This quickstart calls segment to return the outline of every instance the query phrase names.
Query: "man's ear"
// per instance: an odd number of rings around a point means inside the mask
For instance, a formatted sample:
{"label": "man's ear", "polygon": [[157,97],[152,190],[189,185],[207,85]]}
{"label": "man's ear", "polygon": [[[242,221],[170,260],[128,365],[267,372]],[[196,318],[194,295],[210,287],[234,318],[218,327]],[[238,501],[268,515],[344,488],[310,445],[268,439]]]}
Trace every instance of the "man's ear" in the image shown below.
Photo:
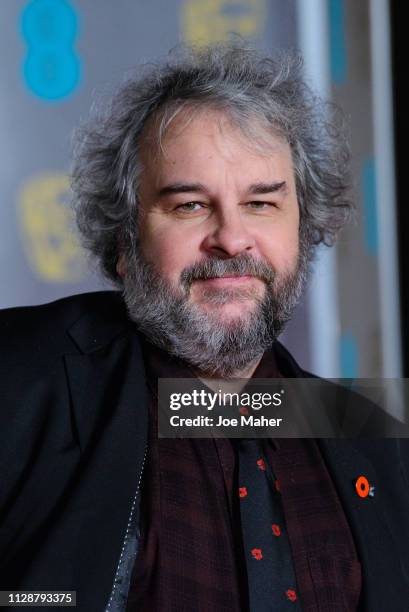
{"label": "man's ear", "polygon": [[116,266],[116,270],[119,276],[123,279],[126,274],[126,263],[124,254],[121,254],[118,259]]}

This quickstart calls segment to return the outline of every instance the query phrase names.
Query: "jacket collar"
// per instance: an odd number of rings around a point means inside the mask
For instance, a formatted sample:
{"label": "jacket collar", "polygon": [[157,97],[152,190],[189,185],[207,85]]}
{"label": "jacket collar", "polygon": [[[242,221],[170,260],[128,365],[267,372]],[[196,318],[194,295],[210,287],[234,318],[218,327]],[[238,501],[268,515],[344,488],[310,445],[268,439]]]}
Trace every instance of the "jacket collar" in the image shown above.
{"label": "jacket collar", "polygon": [[134,327],[128,318],[126,308],[119,292],[101,292],[97,308],[93,308],[87,311],[68,328],[67,333],[79,351],[84,354],[88,354],[97,351],[111,342],[120,335]]}

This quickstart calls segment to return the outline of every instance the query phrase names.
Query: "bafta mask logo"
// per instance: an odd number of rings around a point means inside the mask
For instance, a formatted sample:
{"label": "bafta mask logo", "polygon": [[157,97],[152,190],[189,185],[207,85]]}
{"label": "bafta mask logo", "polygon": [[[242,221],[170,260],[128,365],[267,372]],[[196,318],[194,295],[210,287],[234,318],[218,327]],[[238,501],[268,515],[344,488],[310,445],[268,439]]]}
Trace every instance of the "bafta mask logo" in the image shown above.
{"label": "bafta mask logo", "polygon": [[184,40],[191,43],[208,44],[228,39],[232,32],[246,38],[255,38],[261,35],[266,21],[266,0],[185,0],[182,6],[181,16],[182,22],[182,32]]}
{"label": "bafta mask logo", "polygon": [[43,280],[53,283],[77,282],[83,279],[85,274],[84,256],[75,237],[73,225],[73,215],[68,205],[69,185],[68,177],[62,174],[44,174],[26,182],[20,194],[18,202],[18,213],[22,242],[29,266],[35,275]]}

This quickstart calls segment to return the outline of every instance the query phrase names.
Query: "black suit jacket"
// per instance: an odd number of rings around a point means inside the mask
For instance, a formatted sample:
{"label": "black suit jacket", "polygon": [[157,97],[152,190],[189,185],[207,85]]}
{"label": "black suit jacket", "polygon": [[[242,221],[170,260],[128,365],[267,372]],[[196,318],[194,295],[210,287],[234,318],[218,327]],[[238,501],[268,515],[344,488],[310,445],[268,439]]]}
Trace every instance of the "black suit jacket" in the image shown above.
{"label": "black suit jacket", "polygon": [[[77,610],[84,612],[103,612],[109,599],[128,526],[130,512],[138,486],[147,438],[147,394],[139,337],[134,325],[129,322],[120,296],[114,292],[101,292],[68,298],[43,306],[11,309],[0,312],[0,438],[0,589],[77,590]],[[363,605],[366,612],[408,612],[409,605],[409,441],[402,439],[373,440],[321,439],[319,446],[335,483],[353,534],[363,568]],[[282,345],[275,346],[280,369],[288,376],[306,376]],[[355,493],[354,480],[363,473],[375,488],[375,496],[362,499]]]}

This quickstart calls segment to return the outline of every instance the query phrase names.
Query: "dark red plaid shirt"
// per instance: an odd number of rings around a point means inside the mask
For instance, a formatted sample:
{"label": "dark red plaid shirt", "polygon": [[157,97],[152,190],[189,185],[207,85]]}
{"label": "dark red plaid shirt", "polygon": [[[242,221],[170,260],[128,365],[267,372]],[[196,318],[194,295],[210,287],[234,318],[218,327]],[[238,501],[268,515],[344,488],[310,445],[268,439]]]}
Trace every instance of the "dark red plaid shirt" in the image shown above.
{"label": "dark red plaid shirt", "polygon": [[[145,342],[144,355],[151,398],[148,460],[142,492],[143,505],[141,547],[134,567],[127,607],[128,612],[238,612],[248,609],[248,593],[239,522],[239,500],[235,452],[229,439],[157,439],[157,378],[194,376],[193,372],[182,362]],[[297,582],[297,595],[305,612],[357,611],[361,585],[360,566],[350,530],[332,481],[315,441],[304,439],[271,439],[268,455],[280,489]],[[272,378],[279,376],[273,350],[265,353],[253,377]]]}

